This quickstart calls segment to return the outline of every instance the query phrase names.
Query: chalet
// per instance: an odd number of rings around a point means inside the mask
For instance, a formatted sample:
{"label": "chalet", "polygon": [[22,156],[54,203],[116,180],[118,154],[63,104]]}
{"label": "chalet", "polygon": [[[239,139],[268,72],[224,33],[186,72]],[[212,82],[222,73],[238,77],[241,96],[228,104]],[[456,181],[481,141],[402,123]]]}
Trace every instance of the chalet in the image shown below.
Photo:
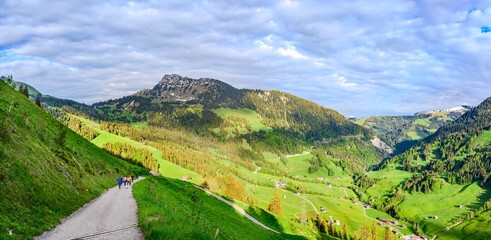
{"label": "chalet", "polygon": [[423,236],[411,235],[403,235],[405,236],[401,236],[401,239],[412,240],[427,240],[429,239]]}
{"label": "chalet", "polygon": [[287,184],[285,183],[287,182],[281,181],[280,182],[276,182],[275,184],[275,188],[285,188]]}
{"label": "chalet", "polygon": [[321,213],[325,213],[328,211],[323,207],[321,205],[320,209]]}
{"label": "chalet", "polygon": [[395,223],[396,222],[390,219],[382,218],[378,218],[378,220],[382,222],[387,224],[394,225]]}
{"label": "chalet", "polygon": [[365,203],[364,202],[363,207],[366,209],[370,209],[371,207],[369,204]]}
{"label": "chalet", "polygon": [[187,176],[181,176],[181,180],[186,181],[187,181],[189,177]]}

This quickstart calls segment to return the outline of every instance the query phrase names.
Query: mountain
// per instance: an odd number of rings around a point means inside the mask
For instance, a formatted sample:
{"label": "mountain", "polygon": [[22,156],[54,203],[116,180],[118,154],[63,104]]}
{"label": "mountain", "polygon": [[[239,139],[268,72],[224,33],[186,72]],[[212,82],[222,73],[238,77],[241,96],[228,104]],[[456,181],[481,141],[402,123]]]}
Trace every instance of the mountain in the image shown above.
{"label": "mountain", "polygon": [[[491,170],[491,98],[488,98],[475,108],[467,112],[460,118],[439,128],[437,132],[425,139],[417,146],[404,154],[408,157],[404,164],[404,168],[408,170],[417,171],[427,170],[428,171],[443,174],[448,182],[455,183],[464,184],[478,181],[482,186],[487,185]],[[425,163],[415,165],[412,163],[411,159],[421,159]]]}
{"label": "mountain", "polygon": [[[351,123],[343,116],[337,112],[314,103],[289,94],[276,91],[268,91],[237,89],[221,81],[207,78],[193,79],[173,74],[164,76],[160,82],[153,88],[144,90],[132,95],[117,99],[94,104],[93,106],[115,119],[129,122],[150,119],[153,112],[173,112],[177,109],[181,110],[186,109],[191,105],[199,104],[205,110],[221,108],[230,108],[234,109],[245,108],[253,110],[260,114],[263,120],[268,127],[294,131],[310,140],[321,141],[325,138],[334,138],[345,135],[356,135],[369,138],[374,135],[371,131]],[[180,118],[174,113],[174,118]]]}
{"label": "mountain", "polygon": [[[489,220],[491,216],[491,186],[490,181],[491,173],[491,98],[487,98],[476,107],[466,111],[462,116],[441,126],[437,131],[422,140],[402,153],[384,162],[378,170],[368,172],[365,178],[356,179],[356,183],[360,190],[361,199],[372,202],[372,206],[377,209],[383,210],[393,217],[407,219],[412,222],[412,228],[418,233],[434,238],[438,237],[444,239],[485,239],[491,237],[491,231],[489,227]],[[430,114],[442,114],[441,110]]]}
{"label": "mountain", "polygon": [[245,91],[236,89],[230,85],[218,80],[207,78],[193,79],[186,77],[182,77],[173,73],[172,75],[165,75],[160,82],[151,89],[143,90],[131,96],[140,96],[144,98],[151,98],[154,102],[185,102],[190,103],[195,102],[217,108],[217,107],[226,106],[228,107],[237,106],[240,99]]}
{"label": "mountain", "polygon": [[457,119],[472,108],[468,106],[460,106],[458,107],[428,111],[422,111],[410,116],[376,116],[354,119],[354,122],[370,129],[377,133],[390,147],[394,148],[394,154],[401,153],[418,142],[418,141],[427,137],[436,131],[440,127],[447,123]]}
{"label": "mountain", "polygon": [[[116,177],[123,174],[140,173],[144,170],[115,158],[98,148],[67,128],[23,95],[0,80],[0,187],[2,194],[0,201],[0,239],[29,239],[56,225],[63,218],[102,193],[107,188],[114,185]],[[10,230],[13,236],[7,235]]]}
{"label": "mountain", "polygon": [[[129,96],[93,104],[94,108],[113,121],[119,121],[128,123],[137,122],[144,122],[156,127],[178,129],[213,136],[220,139],[247,139],[256,151],[282,152],[291,154],[301,152],[316,144],[323,147],[325,151],[338,152],[343,150],[346,161],[351,161],[350,168],[358,172],[367,167],[377,163],[386,156],[387,147],[379,141],[372,143],[376,136],[374,132],[351,122],[334,110],[323,107],[313,102],[279,91],[272,91],[237,89],[219,80],[207,78],[193,79],[173,74],[164,76],[160,82],[153,88],[140,91]],[[350,149],[349,145],[358,149],[363,149],[357,155]]]}

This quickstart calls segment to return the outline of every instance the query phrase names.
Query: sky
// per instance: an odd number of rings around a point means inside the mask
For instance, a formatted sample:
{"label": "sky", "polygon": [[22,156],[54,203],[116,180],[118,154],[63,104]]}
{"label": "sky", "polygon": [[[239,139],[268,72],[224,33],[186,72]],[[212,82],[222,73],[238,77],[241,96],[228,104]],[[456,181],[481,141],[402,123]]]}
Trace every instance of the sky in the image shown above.
{"label": "sky", "polygon": [[69,1],[47,0],[0,0],[0,75],[13,75],[15,80],[28,83],[43,93],[89,104],[128,95],[157,84],[164,74],[177,74],[194,78],[208,77],[218,79],[238,88],[281,90],[316,102],[348,116],[389,115],[411,114],[419,111],[478,104],[491,95],[491,1],[429,0],[425,1],[395,0],[362,1],[304,0],[254,0],[244,1],[222,0],[213,1],[151,0],[132,1],[112,0],[87,0]]}

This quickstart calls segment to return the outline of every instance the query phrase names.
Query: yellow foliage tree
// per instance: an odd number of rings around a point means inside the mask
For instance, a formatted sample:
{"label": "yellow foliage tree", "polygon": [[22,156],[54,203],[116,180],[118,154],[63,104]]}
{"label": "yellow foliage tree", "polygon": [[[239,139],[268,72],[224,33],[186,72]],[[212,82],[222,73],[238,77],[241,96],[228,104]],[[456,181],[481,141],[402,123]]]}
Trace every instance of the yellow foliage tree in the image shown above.
{"label": "yellow foliage tree", "polygon": [[280,196],[279,195],[278,189],[275,189],[275,192],[273,197],[270,201],[268,206],[268,210],[273,213],[278,215],[281,216],[283,215],[283,210]]}
{"label": "yellow foliage tree", "polygon": [[225,181],[226,189],[226,194],[228,197],[243,201],[245,199],[244,188],[242,184],[231,174],[228,174]]}

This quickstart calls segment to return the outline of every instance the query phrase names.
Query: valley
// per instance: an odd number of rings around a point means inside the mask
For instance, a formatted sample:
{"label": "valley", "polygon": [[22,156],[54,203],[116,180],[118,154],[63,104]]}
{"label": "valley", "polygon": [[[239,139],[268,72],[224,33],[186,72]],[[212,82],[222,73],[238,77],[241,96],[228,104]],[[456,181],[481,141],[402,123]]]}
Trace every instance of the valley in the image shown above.
{"label": "valley", "polygon": [[[73,131],[69,133],[84,141],[86,147],[96,146],[99,153],[123,166],[156,171],[163,177],[151,177],[135,185],[133,193],[137,202],[139,223],[146,239],[157,239],[161,236],[174,235],[181,239],[197,238],[204,239],[277,239],[279,235],[284,239],[393,239],[401,237],[423,236],[429,239],[472,239],[491,236],[487,227],[490,221],[491,193],[489,186],[491,135],[489,118],[490,98],[475,108],[465,108],[462,112],[440,111],[419,113],[409,117],[371,117],[359,119],[354,123],[335,111],[284,92],[238,89],[215,79],[192,79],[175,75],[165,75],[155,87],[118,99],[87,105],[54,99],[43,102],[44,114],[49,113]],[[201,187],[230,201],[266,226],[275,230],[278,234],[256,225],[236,212],[231,207],[195,187]],[[9,112],[10,100],[21,98],[21,94],[13,93],[3,99],[2,112]],[[372,143],[376,137],[398,151],[392,153]],[[12,142],[3,139],[1,155]],[[25,120],[27,112],[19,112],[18,124]],[[109,178],[116,175],[109,169]],[[2,123],[13,121],[11,116]],[[10,219],[0,222],[6,226]],[[9,87],[1,82],[3,90]],[[46,126],[58,124],[50,121]],[[75,153],[76,146],[69,145]],[[32,102],[28,107],[37,107]]]}

